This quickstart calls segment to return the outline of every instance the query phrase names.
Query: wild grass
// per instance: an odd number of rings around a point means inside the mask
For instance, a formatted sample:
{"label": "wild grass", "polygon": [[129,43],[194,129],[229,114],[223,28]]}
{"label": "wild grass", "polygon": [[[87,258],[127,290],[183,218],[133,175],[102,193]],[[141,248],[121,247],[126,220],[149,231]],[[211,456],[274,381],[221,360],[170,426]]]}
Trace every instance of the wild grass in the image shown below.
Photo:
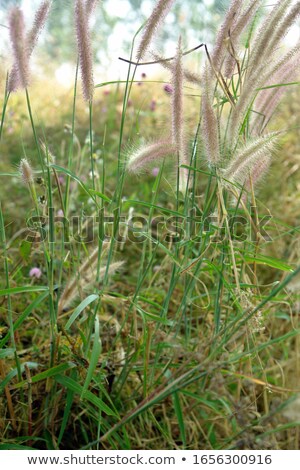
{"label": "wild grass", "polygon": [[[78,20],[78,58],[72,93],[60,92],[56,100],[42,98],[47,90],[36,83],[17,93],[9,92],[3,80],[0,141],[1,163],[0,243],[3,274],[0,289],[1,322],[0,327],[0,449],[299,449],[299,272],[299,184],[296,177],[299,166],[299,72],[295,64],[300,48],[285,52],[281,40],[291,23],[288,2],[266,8],[259,2],[232,2],[218,35],[214,50],[202,46],[203,68],[196,76],[185,69],[184,48],[180,40],[171,62],[150,51],[149,29],[138,31],[132,43],[126,80],[105,85],[95,77],[95,89],[91,91],[91,73],[86,78],[83,73],[92,71],[88,24]],[[171,94],[165,94],[161,81],[141,76],[135,51],[168,65]],[[75,15],[102,14],[95,2],[77,1]],[[264,22],[274,21],[269,33],[261,35],[258,23],[260,16]],[[287,96],[274,120],[273,115],[284,88]],[[158,12],[162,2],[156,2],[155,25],[163,26]],[[284,81],[271,81],[280,77],[279,68],[285,67]],[[133,175],[143,167],[149,173]],[[84,102],[79,81],[83,77]],[[256,53],[268,49],[268,57]],[[249,10],[252,21],[244,21]],[[268,103],[266,116],[262,105]]]}

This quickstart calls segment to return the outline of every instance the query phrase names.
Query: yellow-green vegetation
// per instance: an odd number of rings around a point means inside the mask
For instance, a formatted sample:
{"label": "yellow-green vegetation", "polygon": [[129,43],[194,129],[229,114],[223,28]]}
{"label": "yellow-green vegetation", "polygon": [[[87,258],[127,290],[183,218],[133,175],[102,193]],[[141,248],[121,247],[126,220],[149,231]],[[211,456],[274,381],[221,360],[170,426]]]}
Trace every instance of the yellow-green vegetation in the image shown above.
{"label": "yellow-green vegetation", "polygon": [[[201,87],[166,76],[142,77],[137,66],[128,63],[128,77],[122,82],[95,85],[93,98],[87,103],[82,100],[78,75],[67,91],[49,78],[42,83],[36,80],[28,89],[9,94],[4,82],[1,91],[2,115],[0,150],[1,238],[0,337],[0,449],[299,449],[300,399],[299,251],[299,210],[300,120],[299,84],[293,79],[266,132],[280,131],[270,167],[257,186],[255,170],[265,155],[246,169],[244,182],[224,175],[230,161],[238,165],[238,157],[259,139],[269,152],[268,134],[252,132],[253,99],[245,108],[236,130],[236,109],[242,109],[243,87],[261,88],[261,84],[249,80],[252,48],[244,48],[231,76],[224,78],[219,56],[228,52],[221,39],[205,64]],[[171,120],[178,134],[174,104],[178,106],[182,84],[187,162],[180,160],[181,149],[137,175],[127,172],[126,163],[134,149],[170,135]],[[187,171],[186,191],[179,190],[181,169]],[[177,69],[181,66],[180,40],[176,57]],[[220,155],[221,162],[211,161],[213,150]],[[217,122],[217,142],[210,132]],[[251,22],[247,40],[253,40]]]}

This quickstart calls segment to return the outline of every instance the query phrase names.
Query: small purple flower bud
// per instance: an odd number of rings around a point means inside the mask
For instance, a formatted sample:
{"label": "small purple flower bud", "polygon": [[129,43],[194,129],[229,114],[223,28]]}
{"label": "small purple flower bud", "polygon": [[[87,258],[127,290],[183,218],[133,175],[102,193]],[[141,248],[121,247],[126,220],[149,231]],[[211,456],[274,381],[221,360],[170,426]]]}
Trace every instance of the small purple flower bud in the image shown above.
{"label": "small purple flower bud", "polygon": [[158,176],[160,169],[158,167],[154,167],[152,170],[152,174],[154,177]]}
{"label": "small purple flower bud", "polygon": [[151,111],[155,111],[156,107],[156,103],[157,104],[155,100],[152,100],[150,104],[150,109]]}
{"label": "small purple flower bud", "polygon": [[32,279],[34,277],[38,279],[41,277],[42,273],[42,271],[37,267],[35,267],[31,269],[29,273],[29,275]]}
{"label": "small purple flower bud", "polygon": [[57,211],[57,216],[60,217],[64,217],[64,213],[62,209],[61,209]]}
{"label": "small purple flower bud", "polygon": [[173,89],[172,85],[168,84],[167,84],[163,86],[164,91],[168,94],[172,94],[173,93]]}

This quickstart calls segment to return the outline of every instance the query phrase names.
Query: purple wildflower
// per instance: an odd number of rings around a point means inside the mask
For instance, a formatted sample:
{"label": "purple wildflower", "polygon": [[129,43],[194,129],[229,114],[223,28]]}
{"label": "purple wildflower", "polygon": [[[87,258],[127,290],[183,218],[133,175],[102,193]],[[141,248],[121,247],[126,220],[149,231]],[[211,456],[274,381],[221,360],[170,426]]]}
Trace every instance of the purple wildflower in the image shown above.
{"label": "purple wildflower", "polygon": [[152,112],[155,111],[157,103],[156,100],[153,99],[150,104],[150,109]]}
{"label": "purple wildflower", "polygon": [[38,279],[41,277],[42,273],[42,272],[38,267],[34,267],[30,270],[29,275],[32,279],[34,277]]}
{"label": "purple wildflower", "polygon": [[173,89],[172,85],[168,84],[165,84],[163,88],[166,93],[168,94],[172,94],[174,90]]}

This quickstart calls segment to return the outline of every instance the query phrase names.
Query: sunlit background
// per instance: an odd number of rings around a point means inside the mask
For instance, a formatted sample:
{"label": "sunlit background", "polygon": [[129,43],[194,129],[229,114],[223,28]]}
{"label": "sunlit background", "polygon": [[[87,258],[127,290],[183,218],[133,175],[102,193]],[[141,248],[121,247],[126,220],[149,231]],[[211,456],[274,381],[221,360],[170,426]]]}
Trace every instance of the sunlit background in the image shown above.
{"label": "sunlit background", "polygon": [[[155,3],[155,0],[103,0],[98,6],[93,19],[93,42],[96,67],[95,78],[98,83],[109,79],[116,80],[123,78],[127,69],[126,65],[120,61],[119,57],[129,57],[131,42],[135,33],[149,15]],[[220,22],[229,0],[177,0],[175,6],[167,17],[164,25],[153,47],[162,53],[169,55],[174,53],[178,36],[182,35],[185,50],[204,42],[209,46],[213,43],[214,34]],[[50,17],[35,54],[33,64],[35,73],[55,76],[60,85],[69,86],[73,78],[76,59],[76,45],[74,36],[73,13],[74,0],[54,0]],[[0,0],[1,39],[0,50],[2,62],[6,67],[10,65],[9,42],[7,27],[7,14],[12,5],[20,5],[25,13],[29,26],[35,10],[41,0]],[[293,46],[299,39],[299,29],[296,25],[286,38],[286,43]],[[201,50],[190,58],[190,66],[198,67],[203,51]],[[267,1],[263,3],[267,9],[270,2]],[[151,72],[148,66],[147,73],[156,73],[156,69]]]}

